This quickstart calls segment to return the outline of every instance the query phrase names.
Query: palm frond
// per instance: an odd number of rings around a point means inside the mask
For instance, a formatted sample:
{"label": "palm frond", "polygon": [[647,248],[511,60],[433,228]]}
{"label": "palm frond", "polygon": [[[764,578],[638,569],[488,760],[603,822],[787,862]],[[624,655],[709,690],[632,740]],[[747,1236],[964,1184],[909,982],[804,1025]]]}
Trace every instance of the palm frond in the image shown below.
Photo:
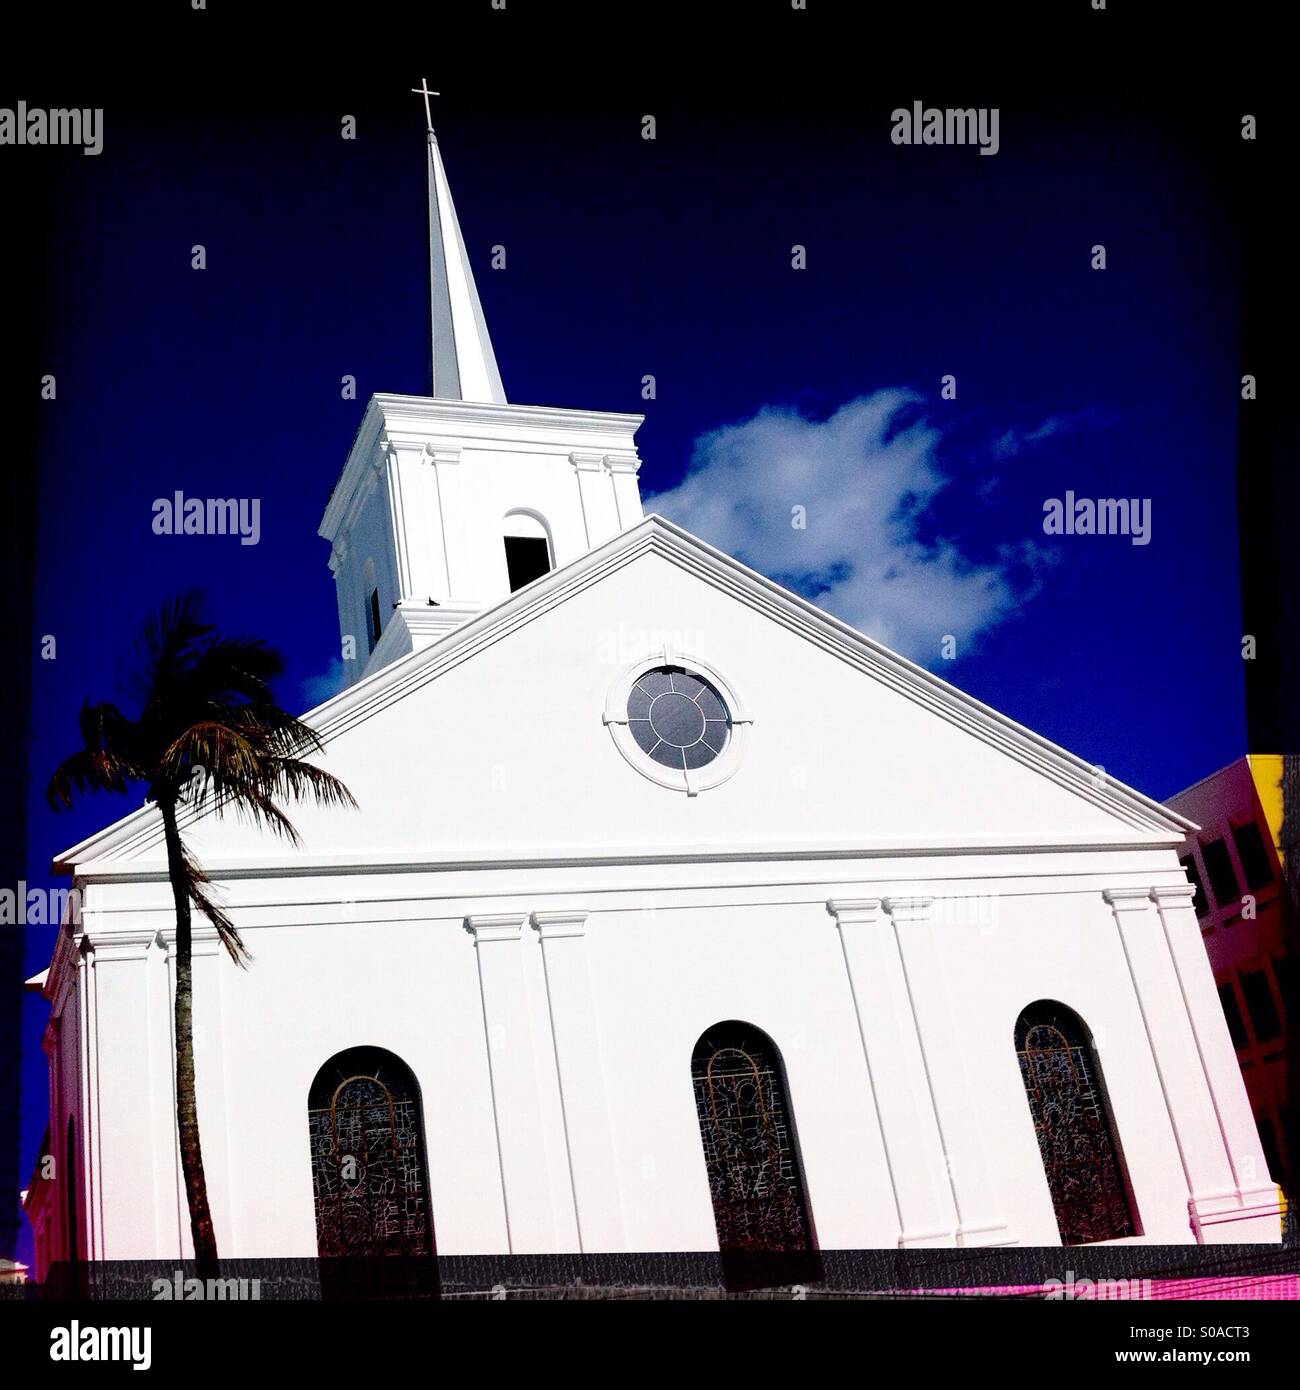
{"label": "palm frond", "polygon": [[228,719],[208,719],[189,724],[159,753],[158,766],[160,777],[177,785],[195,789],[197,803],[201,802],[209,790],[219,797],[238,793],[244,785],[259,781],[262,776],[263,753],[257,729],[239,728],[239,721]]}
{"label": "palm frond", "polygon": [[195,683],[210,690],[227,690],[240,693],[251,701],[270,697],[270,682],[283,673],[283,661],[280,654],[259,639],[237,638],[220,638],[206,644],[194,664],[192,675]]}
{"label": "palm frond", "polygon": [[201,598],[197,591],[189,590],[164,603],[158,614],[146,620],[138,647],[143,658],[146,709],[154,697],[166,694],[177,677],[196,656],[199,645],[213,630],[200,616]]}
{"label": "palm frond", "polygon": [[46,801],[54,811],[71,808],[73,792],[96,791],[125,792],[129,780],[140,780],[142,773],[135,756],[136,728],[112,703],[89,704],[85,702],[79,715],[79,726],[83,747],[63,760],[56,768],[47,786]]}
{"label": "palm frond", "polygon": [[223,718],[202,721],[189,726],[161,753],[160,766],[173,785],[187,787],[187,804],[198,810],[211,803],[219,816],[230,808],[297,845],[298,833],[275,799],[303,800],[309,796],[321,805],[357,807],[351,792],[338,778],[297,755],[323,747],[318,735],[308,726],[274,705],[246,706]]}
{"label": "palm frond", "polygon": [[83,749],[68,756],[55,769],[47,785],[46,801],[52,811],[71,809],[74,792],[97,791],[125,792],[127,783],[122,770],[102,754]]}
{"label": "palm frond", "polygon": [[245,706],[230,717],[240,728],[256,728],[265,739],[267,748],[281,756],[290,756],[307,752],[323,752],[324,745],[317,732],[308,724],[273,703]]}
{"label": "palm frond", "polygon": [[[284,669],[280,654],[259,639],[217,637],[201,616],[199,595],[191,590],[167,602],[144,626],[139,646],[143,656],[141,716],[129,721],[113,704],[85,705],[80,718],[83,747],[56,768],[46,793],[52,807],[69,806],[74,792],[90,789],[125,791],[128,781],[145,781],[151,799],[173,810],[179,803],[198,813],[210,808],[219,816],[230,809],[296,845],[300,836],[278,801],[312,799],[319,805],[357,807],[352,794],[339,779],[305,759],[325,749],[317,731],[276,703],[270,683]],[[238,960],[246,953],[233,924],[204,886],[208,881],[195,861],[188,859],[185,890],[194,906],[215,925],[228,951]]]}
{"label": "palm frond", "polygon": [[242,795],[214,803],[215,813],[220,817],[228,809],[234,809],[238,815],[248,820],[260,829],[268,830],[296,847],[301,844],[301,839],[296,829],[284,811],[277,805],[270,792],[262,786],[247,788]]}
{"label": "palm frond", "polygon": [[243,968],[252,957],[227,913],[213,898],[210,878],[182,842],[181,851],[181,869],[186,894],[193,906],[216,928],[219,939],[235,963]]}
{"label": "palm frond", "polygon": [[347,786],[332,774],[315,765],[293,757],[275,759],[267,768],[277,794],[295,800],[304,800],[309,793],[319,806],[345,806],[356,810],[358,804]]}

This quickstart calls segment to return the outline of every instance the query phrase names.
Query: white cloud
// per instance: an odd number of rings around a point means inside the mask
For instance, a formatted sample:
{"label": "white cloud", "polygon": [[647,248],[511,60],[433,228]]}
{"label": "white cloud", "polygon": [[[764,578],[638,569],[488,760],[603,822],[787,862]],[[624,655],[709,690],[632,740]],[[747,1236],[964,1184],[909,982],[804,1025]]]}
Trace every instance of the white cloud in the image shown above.
{"label": "white cloud", "polygon": [[1066,427],[1066,422],[1058,417],[1048,417],[1036,428],[1028,431],[1016,429],[1007,430],[993,444],[992,451],[996,458],[1004,459],[1016,456],[1029,445],[1040,442]]}
{"label": "white cloud", "polygon": [[[999,547],[992,562],[974,563],[950,540],[920,537],[919,522],[935,496],[951,482],[936,461],[941,431],[916,415],[921,398],[904,390],[884,390],[849,402],[824,421],[808,420],[792,409],[767,407],[747,421],[723,427],[696,439],[689,473],[678,486],[649,499],[647,509],[662,513],[727,552],[811,598],[822,607],[890,647],[925,663],[938,664],[940,641],[945,634],[955,635],[959,655],[977,635],[1005,619],[1030,594],[1010,577],[1016,565],[1035,568],[1042,552],[1030,542]],[[806,529],[791,525],[797,506],[806,509]],[[1050,422],[1029,438],[1052,433]]]}
{"label": "white cloud", "polygon": [[331,698],[343,690],[345,674],[341,658],[335,657],[330,662],[325,671],[307,678],[300,683],[300,698],[305,710],[313,709]]}

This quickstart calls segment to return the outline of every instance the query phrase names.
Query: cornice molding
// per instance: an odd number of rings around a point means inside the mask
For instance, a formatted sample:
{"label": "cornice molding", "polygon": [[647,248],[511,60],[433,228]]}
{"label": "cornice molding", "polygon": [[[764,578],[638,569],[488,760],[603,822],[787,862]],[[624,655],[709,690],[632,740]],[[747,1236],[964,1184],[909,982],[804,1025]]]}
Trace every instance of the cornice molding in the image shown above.
{"label": "cornice molding", "polygon": [[447,436],[469,431],[483,448],[494,447],[488,439],[479,437],[486,428],[499,432],[501,442],[530,442],[560,453],[568,440],[585,435],[613,442],[633,437],[645,418],[641,415],[534,406],[471,402],[429,397],[381,394],[371,396],[326,507],[317,533],[331,541],[342,525],[358,483],[358,476],[383,435],[399,434],[418,445],[453,448],[462,446],[445,443]]}
{"label": "cornice molding", "polygon": [[882,900],[878,898],[865,898],[861,899],[832,899],[827,901],[826,906],[827,911],[835,920],[837,927],[841,928],[847,925],[864,925],[883,920],[882,911]]}
{"label": "cornice molding", "polygon": [[465,917],[465,928],[474,938],[476,946],[521,940],[528,916],[525,912],[499,914],[478,914]]}
{"label": "cornice molding", "polygon": [[423,456],[430,448],[423,435],[393,430],[389,428],[381,437],[381,442],[386,444],[389,457],[396,453],[411,453]]}
{"label": "cornice molding", "polygon": [[532,912],[531,917],[532,925],[542,941],[554,938],[577,937],[585,937],[589,915],[588,910],[550,910]]}
{"label": "cornice molding", "polygon": [[[191,957],[196,958],[216,955],[224,951],[219,935],[215,927],[205,922],[191,924]],[[173,924],[157,929],[156,939],[166,953],[167,962],[171,963],[175,959],[177,930]]]}
{"label": "cornice molding", "polygon": [[1149,909],[1152,898],[1152,891],[1149,886],[1139,887],[1126,887],[1120,887],[1103,889],[1102,894],[1103,898],[1116,914],[1123,912],[1145,912]]}
{"label": "cornice molding", "polygon": [[389,421],[404,421],[410,426],[422,427],[432,425],[441,430],[448,424],[490,423],[496,425],[507,424],[521,429],[535,427],[558,431],[585,428],[591,432],[611,430],[636,430],[644,421],[644,415],[624,412],[605,412],[580,408],[463,401],[456,399],[376,393],[369,402]]}
{"label": "cornice molding", "polygon": [[883,909],[895,923],[914,923],[926,921],[930,918],[934,899],[928,896],[905,896],[901,897],[887,897],[882,900]]}
{"label": "cornice molding", "polygon": [[1159,906],[1171,906],[1190,905],[1195,897],[1196,889],[1189,883],[1153,886],[1149,891],[1150,898]]}
{"label": "cornice molding", "polygon": [[159,941],[157,929],[117,931],[97,931],[87,934],[86,945],[96,965],[112,962],[142,960]]}
{"label": "cornice molding", "polygon": [[434,638],[439,637],[472,618],[482,611],[483,605],[477,601],[448,599],[432,605],[414,600],[402,600],[393,611],[412,635]]}
{"label": "cornice molding", "polygon": [[[1025,861],[1024,867],[988,869],[979,863],[954,871],[945,867],[942,876],[965,880],[1014,879],[1023,892],[1059,891],[1062,878],[1086,880],[1070,891],[1097,895],[1096,881],[1106,870],[1086,862],[1088,854],[1161,849],[1150,844],[1030,845],[921,844],[913,843],[850,844],[842,842],[736,845],[670,844],[647,849],[624,847],[537,846],[524,853],[500,850],[478,854],[456,849],[439,858],[413,853],[296,855],[291,859],[251,856],[225,860],[205,858],[205,869],[215,881],[382,875],[397,876],[470,872],[672,867],[681,868],[703,865],[820,865],[897,863],[901,868],[888,871],[887,878],[912,880],[931,877],[937,871],[925,862],[1010,856]],[[160,884],[168,881],[164,862],[103,859],[77,873],[82,884]],[[1083,861],[1068,868],[1057,866],[1035,867],[1034,858],[1050,854],[1080,855]],[[863,876],[860,867],[829,877],[834,883]],[[811,885],[822,879],[800,875],[796,882]],[[1032,886],[1038,882],[1054,885],[1049,889]],[[170,911],[169,903],[157,910]]]}

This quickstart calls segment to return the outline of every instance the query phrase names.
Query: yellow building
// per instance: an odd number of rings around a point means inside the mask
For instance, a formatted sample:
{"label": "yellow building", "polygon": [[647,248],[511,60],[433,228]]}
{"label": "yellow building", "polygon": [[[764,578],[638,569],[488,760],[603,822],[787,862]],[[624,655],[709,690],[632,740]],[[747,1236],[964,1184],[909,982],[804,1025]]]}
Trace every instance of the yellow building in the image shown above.
{"label": "yellow building", "polygon": [[1284,879],[1282,756],[1249,754],[1168,800],[1168,807],[1200,825],[1180,850],[1180,860],[1196,890],[1195,909],[1270,1168],[1291,1193],[1300,1170],[1300,1138],[1296,1102],[1296,1051],[1300,1036],[1300,991],[1297,987],[1296,918]]}

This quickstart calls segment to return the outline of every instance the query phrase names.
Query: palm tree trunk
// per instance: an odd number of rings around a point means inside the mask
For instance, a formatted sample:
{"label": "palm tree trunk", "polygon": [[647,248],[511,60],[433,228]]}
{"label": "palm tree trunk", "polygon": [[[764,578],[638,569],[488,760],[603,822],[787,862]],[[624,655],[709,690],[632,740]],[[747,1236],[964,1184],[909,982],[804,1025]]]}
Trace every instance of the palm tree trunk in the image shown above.
{"label": "palm tree trunk", "polygon": [[173,804],[161,803],[160,808],[164,824],[169,876],[173,892],[177,924],[175,1008],[176,1097],[179,1144],[196,1262],[200,1278],[211,1277],[216,1271],[218,1252],[205,1181],[196,1100],[192,1004],[192,955],[191,906],[186,884],[182,847]]}

